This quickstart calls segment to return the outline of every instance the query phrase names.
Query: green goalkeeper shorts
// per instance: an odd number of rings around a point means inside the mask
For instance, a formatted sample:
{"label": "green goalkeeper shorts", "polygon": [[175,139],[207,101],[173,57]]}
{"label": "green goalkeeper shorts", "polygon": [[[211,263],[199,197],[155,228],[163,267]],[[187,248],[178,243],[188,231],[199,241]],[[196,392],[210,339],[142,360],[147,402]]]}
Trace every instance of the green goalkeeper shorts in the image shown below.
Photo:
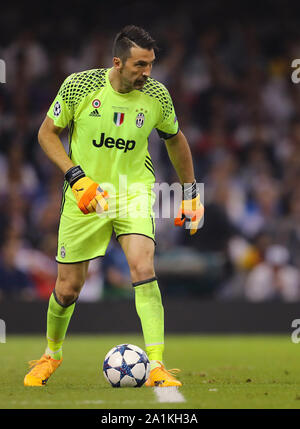
{"label": "green goalkeeper shorts", "polygon": [[143,235],[150,238],[155,242],[155,216],[153,210],[153,204],[155,199],[155,195],[152,191],[151,194],[138,195],[126,198],[127,204],[121,199],[113,198],[109,198],[108,202],[109,206],[109,211],[101,214],[94,213],[85,215],[81,213],[74,201],[70,199],[62,209],[59,226],[58,237],[58,244],[56,260],[60,263],[72,263],[81,262],[93,259],[100,256],[104,256],[113,232],[114,232],[117,238],[122,235],[135,234]]}

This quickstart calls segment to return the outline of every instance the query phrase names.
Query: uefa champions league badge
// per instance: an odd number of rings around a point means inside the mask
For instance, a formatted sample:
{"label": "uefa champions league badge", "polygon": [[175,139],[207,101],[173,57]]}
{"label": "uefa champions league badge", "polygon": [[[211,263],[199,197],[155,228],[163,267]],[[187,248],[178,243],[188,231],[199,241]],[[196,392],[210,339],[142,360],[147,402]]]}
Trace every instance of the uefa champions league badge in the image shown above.
{"label": "uefa champions league badge", "polygon": [[60,253],[61,257],[64,258],[65,258],[66,254],[66,251],[64,246],[61,246]]}
{"label": "uefa champions league badge", "polygon": [[54,116],[57,117],[60,115],[61,111],[61,106],[59,102],[60,101],[57,101],[54,106],[53,111]]}

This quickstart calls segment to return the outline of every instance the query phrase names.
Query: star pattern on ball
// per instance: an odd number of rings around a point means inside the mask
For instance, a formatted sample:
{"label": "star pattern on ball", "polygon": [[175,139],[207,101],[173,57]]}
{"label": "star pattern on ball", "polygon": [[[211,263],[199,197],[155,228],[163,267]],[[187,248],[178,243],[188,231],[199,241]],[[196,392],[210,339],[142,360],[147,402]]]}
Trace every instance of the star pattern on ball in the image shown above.
{"label": "star pattern on ball", "polygon": [[148,378],[150,369],[150,362],[145,352],[136,346],[128,344],[123,344],[115,347],[108,352],[104,360],[103,367],[103,372],[106,379],[113,387],[141,387]]}

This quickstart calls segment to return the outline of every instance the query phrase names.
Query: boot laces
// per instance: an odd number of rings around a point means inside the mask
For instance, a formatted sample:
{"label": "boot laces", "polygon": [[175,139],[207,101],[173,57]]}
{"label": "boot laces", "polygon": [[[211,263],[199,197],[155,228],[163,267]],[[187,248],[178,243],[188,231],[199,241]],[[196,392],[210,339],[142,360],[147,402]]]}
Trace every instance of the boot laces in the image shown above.
{"label": "boot laces", "polygon": [[29,361],[29,368],[33,368],[32,371],[32,375],[40,374],[41,369],[42,369],[40,365],[44,365],[45,367],[45,371],[48,370],[51,374],[52,370],[52,366],[50,361],[51,357],[49,356],[44,356],[38,360],[33,360]]}
{"label": "boot laces", "polygon": [[180,372],[181,372],[181,370],[177,368],[169,369],[168,371],[161,363],[161,369],[165,372],[170,375],[175,375]]}
{"label": "boot laces", "polygon": [[176,375],[177,373],[181,372],[181,370],[177,368],[172,368],[174,369],[165,370],[168,372],[172,374],[172,375]]}

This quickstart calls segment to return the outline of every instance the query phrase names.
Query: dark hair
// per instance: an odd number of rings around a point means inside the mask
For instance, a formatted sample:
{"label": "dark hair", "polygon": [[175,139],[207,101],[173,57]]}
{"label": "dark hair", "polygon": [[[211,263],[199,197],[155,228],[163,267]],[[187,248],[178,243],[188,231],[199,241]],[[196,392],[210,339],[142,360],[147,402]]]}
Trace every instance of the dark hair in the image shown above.
{"label": "dark hair", "polygon": [[132,25],[128,25],[123,28],[116,36],[113,43],[113,56],[121,59],[125,63],[127,59],[130,55],[130,51],[131,47],[137,45],[142,48],[150,50],[153,49],[157,49],[156,43],[154,39],[150,35],[147,31],[140,27]]}

